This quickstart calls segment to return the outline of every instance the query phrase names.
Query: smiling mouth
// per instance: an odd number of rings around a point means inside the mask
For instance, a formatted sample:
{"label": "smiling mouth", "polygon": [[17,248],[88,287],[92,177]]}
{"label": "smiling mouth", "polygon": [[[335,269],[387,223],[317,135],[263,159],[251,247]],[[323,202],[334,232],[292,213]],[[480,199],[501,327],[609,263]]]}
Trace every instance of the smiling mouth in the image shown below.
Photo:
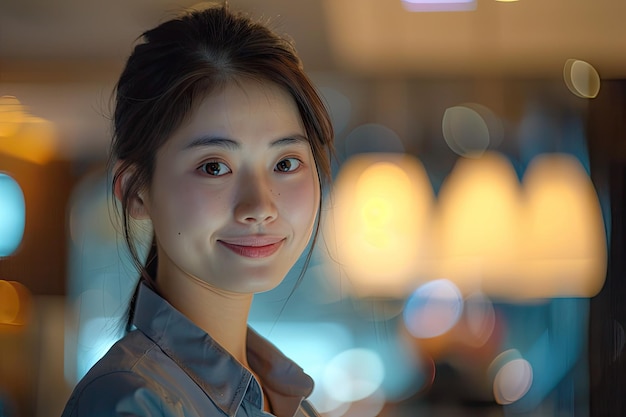
{"label": "smiling mouth", "polygon": [[275,240],[270,243],[267,243],[261,240],[248,243],[243,241],[235,243],[218,240],[221,245],[235,253],[241,256],[249,258],[263,258],[271,256],[280,249],[285,239],[281,239],[277,241]]}

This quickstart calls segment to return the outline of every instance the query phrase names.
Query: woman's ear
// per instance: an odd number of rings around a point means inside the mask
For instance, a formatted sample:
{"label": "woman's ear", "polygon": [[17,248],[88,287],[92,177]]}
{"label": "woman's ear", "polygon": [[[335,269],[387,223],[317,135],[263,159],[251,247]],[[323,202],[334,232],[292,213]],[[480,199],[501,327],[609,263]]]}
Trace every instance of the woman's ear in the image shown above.
{"label": "woman's ear", "polygon": [[[127,189],[135,178],[135,170],[132,166],[123,168],[122,161],[116,162],[113,170],[114,186],[113,188],[114,194],[118,201],[123,202],[123,198],[127,191]],[[150,219],[149,211],[146,204],[145,197],[141,191],[129,196],[127,210],[131,217],[137,220],[143,220]]]}

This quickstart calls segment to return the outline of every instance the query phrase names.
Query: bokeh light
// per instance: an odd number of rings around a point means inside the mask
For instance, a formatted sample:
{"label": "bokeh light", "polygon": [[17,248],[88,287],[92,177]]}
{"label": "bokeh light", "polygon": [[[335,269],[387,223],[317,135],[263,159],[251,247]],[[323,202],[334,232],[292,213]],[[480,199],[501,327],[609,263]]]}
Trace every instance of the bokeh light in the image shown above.
{"label": "bokeh light", "polygon": [[348,403],[364,399],[375,393],[380,387],[383,381],[385,374],[383,364],[378,354],[372,350],[360,348],[354,348],[342,352],[337,355],[326,365],[322,382],[329,396],[339,401]]}
{"label": "bokeh light", "polygon": [[517,350],[512,349],[501,353],[495,358],[490,367],[490,373],[494,374],[493,385],[493,391],[496,402],[503,405],[511,404],[521,399],[531,388],[533,381],[533,370],[531,364],[523,358]]}
{"label": "bokeh light", "polygon": [[413,290],[415,278],[424,270],[430,247],[427,243],[433,202],[433,191],[425,171],[420,162],[410,156],[393,154],[368,154],[353,157],[344,164],[335,184],[335,194],[331,201],[332,206],[325,220],[325,235],[333,238],[326,241],[331,252],[340,265],[344,266],[355,293],[360,297],[374,296],[378,297],[401,298]]}
{"label": "bokeh light", "polygon": [[463,298],[458,288],[451,281],[444,279],[439,279],[421,285],[411,296],[408,300],[404,312],[404,319],[405,325],[408,330],[414,337],[421,338],[431,338],[444,334],[456,325],[463,310]]}
{"label": "bokeh light", "polygon": [[[77,298],[74,306],[76,313],[76,317],[80,317],[79,328],[77,338],[77,366],[78,378],[82,378],[86,373],[108,350],[122,335],[123,325],[122,317],[126,307],[121,305],[121,300],[116,299],[106,291],[97,289],[89,289],[80,294]],[[116,279],[114,276],[109,278]]]}
{"label": "bokeh light", "polygon": [[436,241],[439,248],[438,276],[445,277],[454,282],[461,290],[463,294],[469,294],[482,289],[485,282],[496,281],[510,287],[517,272],[517,261],[519,249],[519,225],[521,206],[521,193],[517,175],[509,161],[499,153],[486,152],[479,158],[460,158],[452,172],[445,180],[439,193]]}
{"label": "bokeh light", "polygon": [[31,305],[31,298],[30,291],[22,284],[16,281],[12,281],[0,280],[0,325],[23,325],[27,323]]}
{"label": "bokeh light", "polygon": [[315,382],[314,390],[309,399],[319,412],[327,416],[333,415],[341,416],[349,406],[344,403],[330,396],[328,388],[324,385],[324,372],[326,367],[338,353],[352,348],[354,344],[353,336],[347,327],[339,323],[323,322],[291,322],[257,321],[251,318],[250,325],[260,334],[268,338],[288,357],[295,361]]}
{"label": "bokeh light", "polygon": [[[104,170],[99,169],[85,175],[75,187],[68,204],[68,221],[69,229],[68,244],[69,252],[67,302],[69,307],[66,321],[64,350],[65,354],[64,371],[66,380],[72,385],[97,361],[120,336],[125,323],[124,316],[137,279],[137,270],[129,254],[121,233],[116,233],[115,225],[111,222],[115,217],[115,212],[111,204],[113,199],[109,197],[110,183]],[[146,242],[151,234],[151,229],[142,225],[149,221],[131,222],[140,258],[146,255]]]}
{"label": "bokeh light", "polygon": [[476,347],[481,347],[487,342],[494,332],[496,320],[495,310],[491,301],[483,292],[475,292],[465,299],[464,319],[465,319],[470,336],[464,340],[466,344]]}
{"label": "bokeh light", "polygon": [[461,156],[472,157],[478,157],[490,147],[495,147],[501,142],[503,133],[502,125],[500,121],[489,108],[476,103],[468,103],[461,105],[447,108],[442,119],[442,132],[445,140],[450,149]]}
{"label": "bokeh light", "polygon": [[0,96],[0,139],[6,138],[12,136],[20,129],[25,117],[24,110],[19,100],[13,96]]}
{"label": "bokeh light", "polygon": [[576,59],[568,59],[565,64],[563,72],[565,82],[569,90],[578,97],[585,98],[595,98],[599,92],[601,83],[599,74],[593,66],[587,62]]}
{"label": "bokeh light", "polygon": [[45,164],[54,158],[58,147],[57,140],[57,133],[53,124],[49,121],[39,117],[27,115],[24,118],[18,130],[13,135],[0,139],[0,152],[18,158],[37,164]]}
{"label": "bokeh light", "polygon": [[0,324],[12,324],[17,316],[20,309],[20,300],[16,290],[12,284],[4,280],[0,280]]}
{"label": "bokeh light", "polygon": [[0,172],[0,257],[5,257],[11,255],[19,246],[23,238],[25,225],[25,202],[24,195],[20,186],[11,176]]}
{"label": "bokeh light", "polygon": [[[574,156],[563,154],[544,154],[534,158],[527,169],[523,179],[523,184],[526,202],[523,251],[524,258],[519,267],[524,271],[524,285],[515,290],[519,296],[536,297],[577,296],[590,297],[596,295],[604,284],[607,266],[606,238],[600,205],[592,183],[581,163]],[[506,283],[499,283],[503,290]]]}

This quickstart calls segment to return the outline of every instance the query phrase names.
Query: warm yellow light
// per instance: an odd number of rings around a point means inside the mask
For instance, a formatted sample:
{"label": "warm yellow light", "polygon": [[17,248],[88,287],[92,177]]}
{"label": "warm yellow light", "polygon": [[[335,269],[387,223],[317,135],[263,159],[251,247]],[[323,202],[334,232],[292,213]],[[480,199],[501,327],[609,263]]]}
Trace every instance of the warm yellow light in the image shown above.
{"label": "warm yellow light", "polygon": [[427,256],[426,236],[432,209],[433,193],[425,171],[420,162],[410,156],[395,154],[364,154],[352,158],[344,164],[335,184],[335,190],[331,203],[331,210],[327,217],[325,232],[331,253],[345,269],[356,295],[374,297],[402,297],[414,289],[416,280],[424,270]]}
{"label": "warm yellow light", "polygon": [[0,140],[13,135],[18,131],[24,121],[25,115],[21,104],[18,99],[12,96],[0,96]]}
{"label": "warm yellow light", "polygon": [[478,159],[460,159],[453,171],[443,184],[439,196],[437,230],[436,239],[439,249],[438,276],[449,279],[456,283],[464,294],[480,291],[486,282],[493,281],[508,283],[515,281],[517,259],[519,244],[519,230],[520,192],[517,177],[511,165],[506,158],[496,153],[488,152]]}
{"label": "warm yellow light", "polygon": [[0,137],[0,153],[6,154],[38,164],[45,164],[53,158],[56,152],[56,132],[51,122],[41,118],[30,116],[24,116],[19,129],[13,134],[7,137]]}
{"label": "warm yellow light", "polygon": [[462,159],[444,184],[440,193],[436,240],[438,244],[440,258],[438,276],[450,279],[466,294],[479,289],[493,298],[526,300],[569,296],[592,297],[602,288],[606,272],[606,245],[603,221],[598,200],[590,180],[580,163],[572,156],[553,154],[536,157],[527,168],[522,188],[511,166],[504,158],[496,154],[486,154],[481,159]]}
{"label": "warm yellow light", "polygon": [[21,325],[25,324],[27,317],[27,313],[30,306],[30,293],[26,287],[18,282],[14,281],[10,281],[0,280],[0,325]]}
{"label": "warm yellow light", "polygon": [[524,225],[524,259],[520,266],[524,269],[525,285],[519,288],[519,295],[530,297],[544,297],[575,296],[590,297],[596,295],[604,283],[607,265],[606,241],[601,209],[594,189],[590,179],[578,160],[572,156],[559,154],[537,156],[530,164],[523,181],[527,203]]}
{"label": "warm yellow light", "polygon": [[396,231],[393,230],[395,217],[409,215],[401,211],[411,204],[410,180],[404,171],[394,164],[386,162],[378,162],[366,169],[359,177],[356,186],[355,203],[360,209],[360,216],[354,224],[360,224],[363,240],[368,246],[377,250],[384,250],[395,249],[393,246],[399,243],[394,237]]}

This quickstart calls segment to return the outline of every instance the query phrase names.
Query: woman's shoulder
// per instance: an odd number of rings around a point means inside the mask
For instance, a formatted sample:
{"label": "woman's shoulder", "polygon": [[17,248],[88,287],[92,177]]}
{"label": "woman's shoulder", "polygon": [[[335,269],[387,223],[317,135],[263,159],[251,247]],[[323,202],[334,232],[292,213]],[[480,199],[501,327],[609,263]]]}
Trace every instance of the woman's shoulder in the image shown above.
{"label": "woman's shoulder", "polygon": [[87,375],[76,387],[65,407],[62,417],[105,416],[131,415],[136,416],[164,416],[162,396],[145,378],[128,370],[118,370],[94,376]]}
{"label": "woman's shoulder", "polygon": [[168,403],[166,393],[146,375],[136,371],[142,362],[158,360],[152,353],[155,349],[156,345],[139,332],[132,332],[116,343],[89,371],[81,380],[75,388],[66,406],[63,417],[134,415],[139,416],[162,416],[177,415],[164,412],[170,407]]}

